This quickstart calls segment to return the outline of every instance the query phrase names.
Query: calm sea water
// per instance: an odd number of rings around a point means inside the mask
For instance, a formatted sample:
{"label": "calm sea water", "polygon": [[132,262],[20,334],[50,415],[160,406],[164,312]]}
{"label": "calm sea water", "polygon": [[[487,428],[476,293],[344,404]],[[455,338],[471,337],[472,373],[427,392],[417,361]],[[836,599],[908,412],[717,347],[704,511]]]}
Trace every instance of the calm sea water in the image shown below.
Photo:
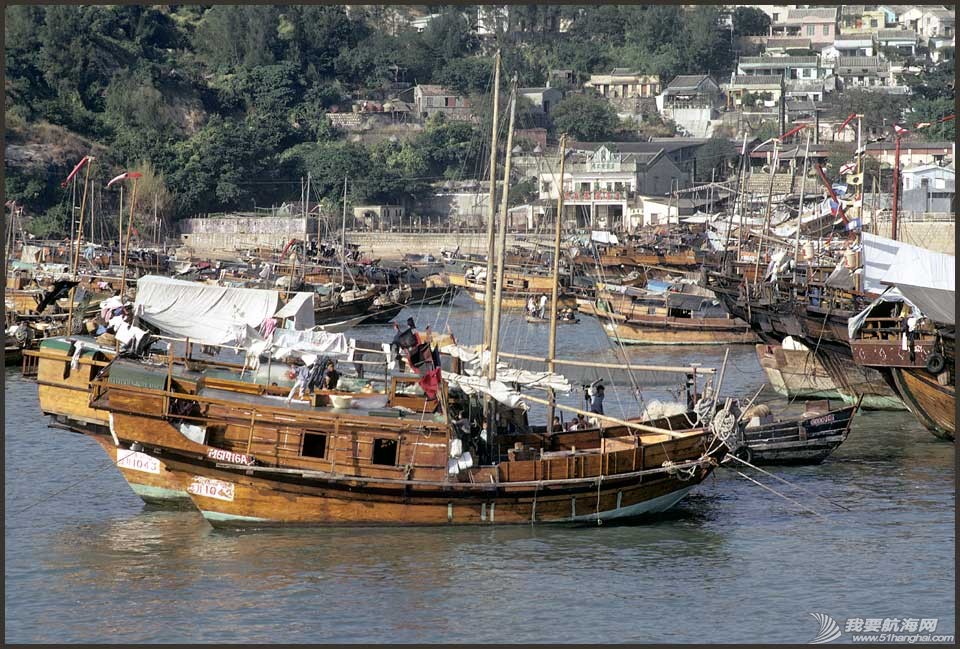
{"label": "calm sea water", "polygon": [[[223,532],[213,530],[197,512],[148,509],[132,492],[95,442],[79,435],[47,428],[38,408],[35,385],[6,370],[5,639],[9,642],[580,642],[808,642],[820,629],[810,612],[826,613],[843,625],[846,618],[938,618],[937,634],[955,633],[955,520],[954,445],[935,440],[907,413],[863,413],[845,444],[821,466],[774,469],[777,475],[848,508],[849,512],[761,474],[750,475],[820,513],[818,517],[722,468],[662,521],[649,524],[556,529],[547,527],[335,529]],[[558,328],[561,357],[614,360],[598,322],[587,317],[578,325]],[[411,310],[420,327],[450,328],[466,343],[477,340],[483,316],[461,297],[456,310],[429,308]],[[764,383],[752,346],[731,347],[723,390],[749,396]],[[721,365],[723,348],[631,349],[633,363]],[[503,328],[504,348],[527,353],[544,353],[547,328],[510,317]],[[636,414],[638,407],[628,387],[614,386],[607,400],[608,414]],[[389,339],[389,326],[354,331],[360,339]],[[669,398],[676,386],[644,390],[645,398]],[[566,402],[578,404],[576,390]]]}

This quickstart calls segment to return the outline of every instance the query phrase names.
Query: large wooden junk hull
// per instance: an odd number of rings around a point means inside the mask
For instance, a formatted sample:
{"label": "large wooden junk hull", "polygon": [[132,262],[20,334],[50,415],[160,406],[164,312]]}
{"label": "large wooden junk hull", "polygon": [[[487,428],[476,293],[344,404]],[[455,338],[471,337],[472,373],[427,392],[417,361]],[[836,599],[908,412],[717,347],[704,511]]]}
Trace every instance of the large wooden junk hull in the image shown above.
{"label": "large wooden junk hull", "polygon": [[[876,370],[847,363],[829,362],[829,368],[813,350],[786,349],[779,345],[757,344],[756,349],[759,363],[774,390],[787,398],[840,399],[849,404],[853,404],[862,396],[861,408],[871,410],[905,410],[904,404]],[[842,380],[838,382],[834,377],[842,373]]]}
{"label": "large wooden junk hull", "polygon": [[739,455],[745,455],[750,463],[762,465],[818,464],[828,457],[847,437],[856,406],[845,408],[802,420],[773,423],[743,430],[740,435],[741,448],[735,452]]}
{"label": "large wooden junk hull", "polygon": [[[559,439],[546,450],[514,445],[496,464],[451,469],[452,438],[442,415],[414,418],[382,416],[363,408],[354,411],[305,405],[287,406],[280,400],[204,386],[207,376],[191,369],[160,369],[129,361],[117,361],[106,376],[93,383],[91,404],[111,412],[110,431],[123,449],[135,448],[162,461],[173,475],[192,475],[186,490],[211,522],[224,525],[369,524],[383,525],[464,524],[496,523],[573,522],[634,517],[659,512],[673,505],[713,470],[722,448],[708,453],[714,434],[703,428],[634,435],[622,425],[593,431],[592,438],[572,448]],[[200,422],[193,431],[187,421]]]}
{"label": "large wooden junk hull", "polygon": [[[618,519],[634,519],[666,511],[681,500],[712,471],[709,465],[701,465],[692,477],[685,473],[672,476],[660,473],[645,480],[632,477],[611,476],[567,486],[538,488],[536,483],[479,485],[459,483],[440,485],[409,485],[406,489],[386,488],[360,481],[345,485],[318,478],[257,472],[247,476],[241,471],[194,468],[195,476],[188,490],[195,505],[212,525],[250,527],[289,525],[489,525],[545,523],[593,523]],[[189,466],[173,465],[186,472]]]}
{"label": "large wooden junk hull", "polygon": [[[525,310],[529,298],[532,297],[536,300],[545,293],[533,292],[516,292],[512,291],[502,293],[501,308],[505,310]],[[574,295],[561,294],[558,298],[558,308],[573,308],[577,306],[577,301]],[[467,289],[467,293],[472,300],[477,303],[483,306],[485,299],[485,294],[483,289]],[[545,294],[549,295],[549,290]]]}
{"label": "large wooden junk hull", "polygon": [[613,321],[604,324],[604,329],[608,336],[625,344],[668,345],[686,345],[745,344],[757,342],[756,336],[745,323],[738,324],[734,321],[716,318],[709,319],[661,318],[644,320]]}
{"label": "large wooden junk hull", "polygon": [[939,438],[952,441],[955,437],[955,387],[951,385],[940,385],[936,378],[923,369],[902,368],[894,367],[889,370],[891,380],[899,395],[910,411],[932,434]]}
{"label": "large wooden junk hull", "polygon": [[[90,380],[106,362],[93,348],[79,356],[76,368],[71,368],[70,344],[58,339],[50,339],[37,351],[28,352],[31,362],[36,362],[38,393],[41,412],[52,419],[51,426],[86,435],[98,443],[113,461],[133,491],[149,504],[161,504],[175,506],[189,505],[189,496],[186,491],[187,477],[173,473],[160,461],[118,449],[110,430],[110,412],[89,406]],[[93,339],[82,338],[89,346]]]}
{"label": "large wooden junk hull", "polygon": [[187,490],[193,475],[176,472],[160,459],[142,452],[121,448],[116,445],[110,435],[87,434],[100,445],[114,463],[132,490],[147,504],[181,508],[194,509]]}

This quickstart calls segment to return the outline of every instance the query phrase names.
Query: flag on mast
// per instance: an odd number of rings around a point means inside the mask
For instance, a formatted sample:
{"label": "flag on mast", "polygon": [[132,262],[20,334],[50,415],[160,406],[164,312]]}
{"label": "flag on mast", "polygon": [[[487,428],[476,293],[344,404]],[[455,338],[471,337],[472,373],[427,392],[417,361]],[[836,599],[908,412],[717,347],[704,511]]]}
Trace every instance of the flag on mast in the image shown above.
{"label": "flag on mast", "polygon": [[61,184],[61,188],[66,188],[83,166],[94,159],[92,156],[84,156],[77,164],[73,169],[65,180]]}
{"label": "flag on mast", "polygon": [[142,177],[142,174],[138,172],[124,172],[109,181],[106,186],[108,188],[117,182],[129,178],[138,178]]}

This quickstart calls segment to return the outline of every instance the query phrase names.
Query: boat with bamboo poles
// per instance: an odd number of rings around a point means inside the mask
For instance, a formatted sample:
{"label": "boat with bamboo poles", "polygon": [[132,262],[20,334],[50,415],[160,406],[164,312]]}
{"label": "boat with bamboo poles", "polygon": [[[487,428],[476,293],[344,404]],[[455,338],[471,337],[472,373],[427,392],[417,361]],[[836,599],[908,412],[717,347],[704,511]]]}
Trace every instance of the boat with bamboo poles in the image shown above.
{"label": "boat with bamboo poles", "polygon": [[[569,383],[556,372],[556,327],[552,322],[546,372],[525,372],[503,367],[499,360],[504,268],[502,261],[507,215],[504,191],[496,250],[496,281],[485,287],[493,310],[485,311],[484,345],[472,350],[409,330],[397,337],[413,373],[396,370],[386,377],[386,394],[292,404],[265,392],[212,382],[205,369],[177,366],[171,354],[164,365],[117,358],[91,380],[89,407],[108,413],[110,434],[118,448],[158,459],[172,472],[190,476],[187,493],[209,522],[222,526],[323,525],[592,523],[654,515],[675,505],[715,468],[725,449],[708,425],[670,427],[622,419],[558,403],[554,392],[569,390]],[[588,416],[593,424],[583,430],[559,431],[548,425],[557,409]],[[509,178],[511,140],[517,93],[513,80],[504,177]],[[533,426],[528,418],[530,403],[547,406],[545,426]],[[551,315],[559,304],[555,260]],[[445,367],[437,346],[455,360]],[[529,391],[546,388],[546,398],[533,397]],[[540,444],[529,444],[516,435],[534,436]],[[668,368],[676,372],[690,372],[692,368]]]}

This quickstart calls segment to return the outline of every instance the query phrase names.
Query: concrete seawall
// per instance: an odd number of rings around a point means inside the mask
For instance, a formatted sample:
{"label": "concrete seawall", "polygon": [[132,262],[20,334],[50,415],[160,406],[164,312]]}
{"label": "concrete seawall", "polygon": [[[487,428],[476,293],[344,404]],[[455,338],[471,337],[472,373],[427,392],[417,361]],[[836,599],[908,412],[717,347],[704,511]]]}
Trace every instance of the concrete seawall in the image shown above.
{"label": "concrete seawall", "polygon": [[[390,233],[356,232],[347,231],[346,238],[347,243],[359,245],[364,254],[368,254],[375,258],[388,259],[399,259],[406,253],[429,254],[439,257],[442,250],[455,250],[459,247],[461,254],[485,254],[487,248],[486,233]],[[506,238],[508,248],[517,243],[535,241],[549,245],[554,240],[551,235],[508,234]]]}
{"label": "concrete seawall", "polygon": [[[898,239],[906,243],[944,254],[955,255],[956,241],[956,221],[908,221],[898,223]],[[891,225],[889,221],[879,221],[877,225],[877,235],[889,238],[891,234]]]}

